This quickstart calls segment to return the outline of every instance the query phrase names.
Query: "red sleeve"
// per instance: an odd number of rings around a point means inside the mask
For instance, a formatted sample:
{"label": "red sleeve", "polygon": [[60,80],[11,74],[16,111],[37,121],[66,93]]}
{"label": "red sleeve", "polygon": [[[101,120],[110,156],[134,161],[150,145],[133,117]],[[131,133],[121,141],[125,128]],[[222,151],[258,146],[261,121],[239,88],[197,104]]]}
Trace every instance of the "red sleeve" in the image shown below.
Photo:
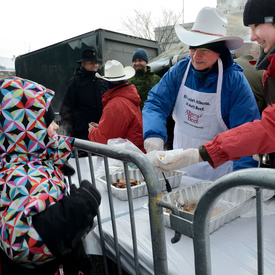
{"label": "red sleeve", "polygon": [[249,122],[237,127],[219,134],[211,141],[204,144],[207,151],[213,162],[211,165],[215,168],[219,166],[225,162],[229,160],[236,160],[240,158],[240,157],[249,156],[256,154],[261,154],[275,152],[275,105],[270,105],[263,111],[262,116],[262,120],[256,120],[253,122]]}
{"label": "red sleeve", "polygon": [[104,107],[102,115],[97,128],[93,128],[90,132],[88,138],[92,141],[101,143],[106,144],[109,139],[122,137],[123,138],[128,129],[131,119],[127,110],[126,106],[123,102],[123,100],[113,100]]}

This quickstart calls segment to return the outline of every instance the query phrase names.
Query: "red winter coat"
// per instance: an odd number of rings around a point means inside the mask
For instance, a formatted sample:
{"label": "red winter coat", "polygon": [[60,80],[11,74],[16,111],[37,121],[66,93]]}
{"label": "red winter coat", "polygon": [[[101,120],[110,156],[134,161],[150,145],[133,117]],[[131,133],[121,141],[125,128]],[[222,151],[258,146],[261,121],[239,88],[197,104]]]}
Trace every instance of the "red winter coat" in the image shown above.
{"label": "red winter coat", "polygon": [[111,89],[102,96],[103,112],[97,128],[93,128],[90,132],[88,138],[92,141],[101,143],[106,144],[109,139],[118,138],[128,139],[141,150],[145,152],[143,145],[143,138],[142,115],[140,108],[141,99],[138,94],[135,86],[125,83]]}
{"label": "red winter coat", "polygon": [[[275,74],[275,54],[268,55],[269,64],[264,74],[263,82],[264,84],[264,95],[266,103],[270,104],[262,113],[262,120],[256,120],[253,122],[246,123],[240,126],[217,135],[213,140],[204,144],[205,147],[212,161],[211,165],[215,168],[229,160],[236,160],[242,157],[257,154],[266,154],[275,152]],[[274,162],[270,168],[274,167]]]}
{"label": "red winter coat", "polygon": [[208,153],[211,158],[213,163],[209,163],[215,168],[229,160],[236,160],[243,156],[247,156],[257,154],[262,154],[275,152],[275,105],[269,105],[262,113],[262,120],[255,120],[254,122],[250,122],[237,127],[219,134],[211,141],[204,144],[205,147]]}

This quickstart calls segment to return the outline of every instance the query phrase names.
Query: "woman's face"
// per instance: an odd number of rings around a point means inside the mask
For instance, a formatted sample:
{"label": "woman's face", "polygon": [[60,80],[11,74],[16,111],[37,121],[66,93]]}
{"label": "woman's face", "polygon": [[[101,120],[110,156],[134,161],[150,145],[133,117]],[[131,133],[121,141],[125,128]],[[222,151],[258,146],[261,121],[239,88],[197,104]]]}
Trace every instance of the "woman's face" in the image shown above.
{"label": "woman's face", "polygon": [[250,40],[252,41],[256,41],[260,46],[266,54],[272,49],[275,44],[275,25],[271,23],[264,23],[266,24],[261,24],[257,25],[253,24],[254,25],[249,25],[251,32]]}
{"label": "woman's face", "polygon": [[52,123],[48,126],[47,131],[48,135],[51,137],[55,136],[57,133],[57,129],[58,131],[59,127],[53,120]]}

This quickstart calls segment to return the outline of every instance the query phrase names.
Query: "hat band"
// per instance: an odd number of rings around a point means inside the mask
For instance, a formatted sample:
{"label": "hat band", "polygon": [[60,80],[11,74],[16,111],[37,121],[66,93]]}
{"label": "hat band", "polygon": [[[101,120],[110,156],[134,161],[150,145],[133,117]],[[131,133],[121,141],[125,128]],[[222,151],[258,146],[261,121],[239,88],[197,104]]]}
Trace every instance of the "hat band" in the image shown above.
{"label": "hat band", "polygon": [[204,32],[197,30],[191,30],[191,32],[196,32],[208,35],[219,36],[220,37],[224,37],[224,35],[220,34],[216,34]]}
{"label": "hat band", "polygon": [[125,74],[120,76],[114,77],[109,77],[105,76],[105,78],[112,79],[120,78],[126,76]]}

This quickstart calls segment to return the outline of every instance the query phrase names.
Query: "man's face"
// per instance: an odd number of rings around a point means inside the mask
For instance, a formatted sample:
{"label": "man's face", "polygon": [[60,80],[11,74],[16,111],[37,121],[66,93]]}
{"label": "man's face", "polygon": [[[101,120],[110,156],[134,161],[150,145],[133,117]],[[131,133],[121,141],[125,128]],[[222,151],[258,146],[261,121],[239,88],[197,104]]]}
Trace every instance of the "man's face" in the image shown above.
{"label": "man's face", "polygon": [[147,65],[146,61],[142,60],[144,59],[135,58],[133,61],[133,67],[136,71],[141,70],[146,71],[146,67]]}
{"label": "man's face", "polygon": [[252,41],[256,41],[260,46],[266,54],[272,49],[275,44],[275,25],[270,23],[266,23],[264,24],[260,24],[256,25],[254,24],[249,26],[251,30],[251,34],[250,39]]}
{"label": "man's face", "polygon": [[84,61],[83,63],[83,67],[84,67],[86,71],[96,71],[94,72],[98,71],[99,65],[97,62],[91,61]]}
{"label": "man's face", "polygon": [[219,55],[219,53],[217,53],[208,49],[204,48],[193,48],[195,49],[190,49],[189,51],[191,59],[191,62],[195,69],[200,71],[203,70],[207,69],[211,69],[216,62],[217,62]]}

